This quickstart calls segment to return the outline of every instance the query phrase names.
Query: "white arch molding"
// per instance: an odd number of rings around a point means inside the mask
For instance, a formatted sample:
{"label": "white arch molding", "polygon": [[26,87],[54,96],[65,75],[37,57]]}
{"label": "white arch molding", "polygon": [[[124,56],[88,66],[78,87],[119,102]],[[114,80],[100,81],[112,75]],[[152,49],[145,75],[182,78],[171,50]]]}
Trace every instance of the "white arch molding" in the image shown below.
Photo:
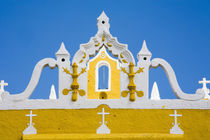
{"label": "white arch molding", "polygon": [[[111,69],[110,65],[107,61],[103,60],[101,61],[100,61],[96,64],[95,73],[95,89],[97,92],[106,91],[111,91]],[[99,69],[101,66],[107,66],[108,68],[109,75],[108,80],[108,89],[99,89],[98,82],[99,84],[99,74],[98,76],[99,72],[98,73]]]}

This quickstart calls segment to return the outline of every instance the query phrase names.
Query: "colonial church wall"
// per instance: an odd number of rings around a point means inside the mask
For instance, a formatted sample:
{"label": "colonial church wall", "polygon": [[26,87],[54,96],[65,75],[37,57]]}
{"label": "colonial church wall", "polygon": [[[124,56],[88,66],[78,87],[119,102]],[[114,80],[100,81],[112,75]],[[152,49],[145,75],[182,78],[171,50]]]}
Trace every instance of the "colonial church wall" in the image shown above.
{"label": "colonial church wall", "polygon": [[[132,54],[129,50],[127,44],[122,44],[118,42],[117,38],[111,35],[109,29],[110,28],[109,19],[103,11],[97,20],[98,31],[95,36],[91,38],[88,43],[80,45],[79,49],[73,57],[72,63],[70,60],[70,54],[62,42],[60,48],[56,53],[56,59],[52,58],[46,58],[39,61],[34,68],[30,82],[23,92],[19,93],[10,93],[3,88],[9,84],[1,81],[0,85],[0,139],[5,140],[22,140],[77,139],[168,139],[208,139],[209,119],[209,111],[210,107],[209,100],[209,90],[206,86],[210,81],[204,79],[199,83],[203,84],[203,88],[199,88],[193,93],[187,93],[183,92],[176,79],[175,73],[171,65],[165,60],[161,58],[153,58],[144,40],[137,57],[138,61],[136,63]],[[48,100],[34,99],[29,98],[38,84],[41,73],[45,67],[58,68],[59,85],[58,94],[58,98],[55,97],[55,91],[52,90],[52,98]],[[165,73],[170,83],[170,85],[177,99],[165,99],[155,98],[149,99],[149,69],[161,67]],[[99,70],[101,66],[106,66],[108,71],[107,82],[99,77]],[[106,88],[99,88],[99,82],[104,81],[108,83]],[[156,84],[153,95],[158,97],[159,92]],[[110,57],[109,52],[116,58]]]}

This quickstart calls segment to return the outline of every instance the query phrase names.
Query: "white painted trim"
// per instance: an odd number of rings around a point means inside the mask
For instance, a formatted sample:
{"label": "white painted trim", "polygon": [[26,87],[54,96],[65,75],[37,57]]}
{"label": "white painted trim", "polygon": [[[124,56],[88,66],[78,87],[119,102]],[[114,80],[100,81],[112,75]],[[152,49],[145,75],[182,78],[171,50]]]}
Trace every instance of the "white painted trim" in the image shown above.
{"label": "white painted trim", "polygon": [[113,61],[117,62],[117,69],[120,69],[120,64],[118,60],[119,59],[115,59],[110,56],[107,52],[105,47],[103,46],[100,50],[96,56],[89,60],[87,67],[87,70],[89,70],[89,63],[93,61],[97,58],[100,57],[101,52],[104,51],[106,56]]}
{"label": "white painted trim", "polygon": [[[107,61],[101,60],[103,61],[99,61],[96,65],[95,70],[95,88],[96,92],[107,91],[111,91],[111,69],[110,65]],[[109,71],[108,84],[108,89],[99,89],[98,85],[99,79],[98,73],[99,75],[98,71],[101,66],[105,66],[104,65],[108,67]]]}
{"label": "white painted trim", "polygon": [[32,109],[87,109],[96,108],[102,104],[107,104],[110,108],[115,109],[163,109],[163,105],[165,109],[210,109],[210,105],[209,100],[189,101],[182,100],[178,99],[171,99],[153,100],[149,100],[145,101],[141,100],[137,100],[134,102],[130,102],[128,98],[122,99],[108,99],[104,100],[92,99],[87,99],[84,97],[80,98],[77,102],[71,103],[73,102],[65,102],[57,100],[37,100],[39,99],[31,100],[25,100],[21,102],[0,102],[0,110],[11,110]]}

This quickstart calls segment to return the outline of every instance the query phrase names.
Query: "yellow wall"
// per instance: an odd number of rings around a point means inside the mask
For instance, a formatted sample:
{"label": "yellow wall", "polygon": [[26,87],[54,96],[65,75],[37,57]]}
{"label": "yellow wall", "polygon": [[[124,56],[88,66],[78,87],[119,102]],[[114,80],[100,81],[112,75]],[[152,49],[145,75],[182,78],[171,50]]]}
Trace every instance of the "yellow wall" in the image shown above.
{"label": "yellow wall", "polygon": [[[172,122],[174,122],[174,118],[169,116],[169,114],[173,114],[175,110],[159,109],[109,109],[106,105],[102,105],[95,109],[51,109],[33,110],[33,114],[37,114],[37,116],[33,118],[33,121],[37,130],[38,134],[70,134],[74,133],[79,134],[79,133],[88,134],[86,133],[94,134],[96,133],[96,129],[100,126],[99,122],[101,121],[101,115],[98,115],[97,112],[101,112],[103,107],[105,107],[105,112],[109,112],[111,114],[106,116],[107,125],[111,130],[111,134],[124,133],[133,133],[140,134],[144,133],[163,134],[169,134],[170,129],[172,126]],[[177,110],[177,113],[183,115],[182,117],[178,117],[178,121],[182,130],[184,130],[184,139],[193,139],[197,140],[202,139],[206,139],[209,134],[210,123],[209,119],[210,111],[208,110],[195,110],[183,109],[181,110]],[[29,110],[0,110],[0,140],[20,140],[22,135],[22,131],[26,128],[29,121],[29,117],[26,117],[25,114],[29,114]]]}
{"label": "yellow wall", "polygon": [[88,65],[89,65],[88,76],[87,96],[88,99],[99,99],[100,95],[101,92],[97,92],[95,88],[95,84],[96,80],[95,80],[96,75],[95,71],[97,63],[101,61],[105,61],[109,63],[111,68],[111,91],[106,91],[107,96],[108,98],[106,99],[120,99],[120,69],[117,68],[117,61],[111,60],[104,51],[100,51],[98,57],[97,57],[92,61],[90,61]]}

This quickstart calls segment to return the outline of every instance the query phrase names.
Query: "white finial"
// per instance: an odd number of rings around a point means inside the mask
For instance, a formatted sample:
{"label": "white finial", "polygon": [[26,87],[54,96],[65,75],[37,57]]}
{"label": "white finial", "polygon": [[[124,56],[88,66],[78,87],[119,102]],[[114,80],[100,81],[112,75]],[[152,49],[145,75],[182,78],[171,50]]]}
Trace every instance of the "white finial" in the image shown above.
{"label": "white finial", "polygon": [[63,42],[62,41],[60,48],[56,53],[56,57],[59,55],[66,55],[70,56],[69,52],[67,51]]}
{"label": "white finial", "polygon": [[156,82],[154,82],[153,85],[151,94],[151,98],[149,99],[154,100],[160,100],[159,90]]}
{"label": "white finial", "polygon": [[105,115],[111,114],[109,113],[104,112],[104,108],[102,108],[102,112],[97,113],[100,115],[102,115],[102,122],[99,122],[103,124],[97,129],[97,134],[110,134],[110,130],[106,125],[105,119]]}
{"label": "white finial", "polygon": [[210,99],[210,94],[209,96],[210,91],[207,87],[207,86],[205,85],[210,83],[210,81],[207,81],[206,78],[203,78],[203,80],[198,82],[199,84],[203,84],[202,90],[203,89],[205,93],[204,99]]}
{"label": "white finial", "polygon": [[105,13],[104,10],[99,17],[97,19],[98,33],[96,34],[99,34],[105,32],[109,34],[110,34],[109,29],[110,28],[109,19]]}
{"label": "white finial", "polygon": [[57,99],[54,85],[52,85],[51,88],[49,99],[52,100]]}
{"label": "white finial", "polygon": [[175,121],[173,125],[174,125],[170,130],[170,134],[184,134],[184,133],[179,126],[179,123],[177,123],[177,117],[182,116],[181,114],[177,114],[177,112],[175,109],[174,114],[169,114],[169,116],[173,116],[174,117],[174,121]]}
{"label": "white finial", "polygon": [[5,83],[4,80],[1,80],[0,85],[0,92],[4,92],[4,86],[8,86],[8,83]]}
{"label": "white finial", "polygon": [[29,123],[27,128],[23,131],[23,134],[37,134],[37,130],[35,129],[33,125],[34,125],[32,121],[32,117],[37,116],[36,114],[32,114],[32,110],[30,110],[30,114],[26,114],[27,117],[30,117],[30,123]]}
{"label": "white finial", "polygon": [[138,54],[138,57],[140,55],[147,56],[151,56],[152,54],[148,49],[146,43],[146,41],[144,39],[142,47]]}

